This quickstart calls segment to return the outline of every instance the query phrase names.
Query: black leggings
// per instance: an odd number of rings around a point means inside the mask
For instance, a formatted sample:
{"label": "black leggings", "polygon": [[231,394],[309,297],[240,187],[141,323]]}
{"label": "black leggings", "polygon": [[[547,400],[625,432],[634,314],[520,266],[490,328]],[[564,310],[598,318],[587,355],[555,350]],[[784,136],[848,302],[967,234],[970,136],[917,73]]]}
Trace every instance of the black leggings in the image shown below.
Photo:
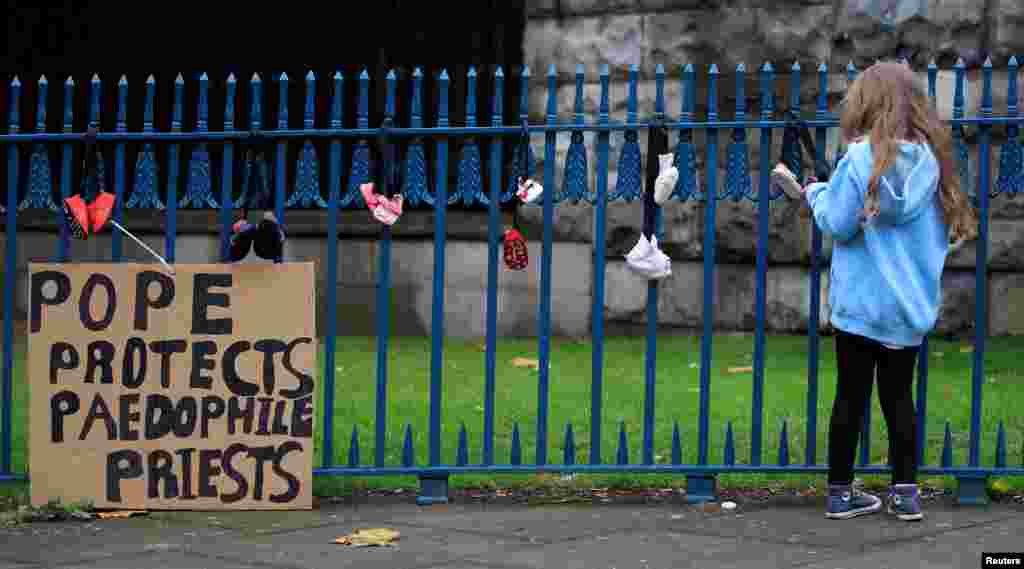
{"label": "black leggings", "polygon": [[889,349],[875,340],[838,331],[835,338],[838,374],[837,388],[830,425],[829,438],[829,470],[828,481],[832,484],[852,482],[855,453],[862,429],[865,407],[870,398],[876,372],[881,408],[887,425],[889,438],[889,459],[893,469],[892,484],[915,483],[917,466],[916,415],[911,387],[919,348]]}

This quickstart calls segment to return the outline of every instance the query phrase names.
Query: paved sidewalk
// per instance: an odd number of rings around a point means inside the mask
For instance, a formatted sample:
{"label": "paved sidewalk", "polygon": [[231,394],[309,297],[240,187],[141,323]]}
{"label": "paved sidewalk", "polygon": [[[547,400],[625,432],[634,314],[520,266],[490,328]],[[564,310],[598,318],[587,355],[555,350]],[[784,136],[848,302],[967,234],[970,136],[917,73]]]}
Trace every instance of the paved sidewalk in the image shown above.
{"label": "paved sidewalk", "polygon": [[[0,530],[0,569],[33,569],[39,567],[134,569],[148,568],[209,569],[385,568],[390,569],[518,569],[541,568],[564,569],[752,568],[793,567],[830,569],[930,567],[941,568],[980,567],[980,552],[1024,551],[1024,505],[994,505],[982,508],[958,508],[946,499],[926,503],[926,520],[907,524],[880,514],[844,521],[825,520],[822,499],[783,497],[764,502],[741,503],[735,511],[708,511],[676,501],[667,503],[555,504],[531,505],[463,500],[448,506],[416,507],[410,494],[322,505],[315,511],[274,513],[157,513],[130,519],[71,523],[42,523]],[[335,539],[359,528],[388,527],[402,533],[396,546],[359,548],[331,543]]]}

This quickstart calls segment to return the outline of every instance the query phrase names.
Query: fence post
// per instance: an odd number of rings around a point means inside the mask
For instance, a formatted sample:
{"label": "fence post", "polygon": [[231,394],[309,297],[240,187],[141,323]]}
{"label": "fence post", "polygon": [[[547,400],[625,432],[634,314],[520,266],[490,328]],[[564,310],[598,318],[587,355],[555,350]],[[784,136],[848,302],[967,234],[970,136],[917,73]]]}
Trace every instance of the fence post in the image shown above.
{"label": "fence post", "polygon": [[[698,464],[705,467],[708,463],[709,429],[709,417],[714,309],[715,229],[715,217],[716,201],[719,197],[717,185],[717,161],[712,159],[707,162],[707,184],[703,192],[705,219],[704,251],[703,330],[701,346],[700,391],[698,429]],[[717,479],[715,474],[687,475],[687,489],[686,500],[689,504],[717,500]],[[708,72],[707,101],[707,123],[717,122],[717,105],[716,82],[719,72],[716,64],[712,64]],[[707,156],[718,157],[718,130],[710,123],[707,129]],[[686,73],[690,74],[689,89],[694,89],[692,66],[687,65]]]}
{"label": "fence post", "polygon": [[[219,236],[220,240],[220,261],[226,263],[230,261],[230,246],[232,219],[234,205],[233,190],[234,144],[229,140],[223,145],[221,183],[220,220]],[[237,83],[235,76],[231,73],[226,80],[226,89],[223,131],[228,132],[235,130],[235,103]]]}
{"label": "fence post", "polygon": [[[324,342],[323,409],[323,427],[321,456],[323,469],[334,465],[334,413],[336,369],[337,315],[338,217],[339,201],[341,197],[341,180],[342,146],[340,138],[332,138],[330,142],[329,167],[329,189],[327,237],[326,292],[326,332]],[[331,109],[330,128],[338,131],[343,125],[343,77],[339,70],[333,77],[333,91],[331,97]]]}
{"label": "fence post", "polygon": [[[608,180],[610,131],[600,131],[597,135],[597,165],[595,198],[593,251],[594,277],[591,314],[592,340],[591,434],[590,465],[601,465],[602,439],[601,435],[602,419],[602,389],[604,357],[604,331],[606,252],[606,203],[608,199]],[[601,91],[598,123],[607,126],[610,122],[609,84],[610,80],[609,68],[606,63],[600,70]]]}
{"label": "fence post", "polygon": [[[13,329],[14,297],[15,284],[10,277],[4,280],[3,299],[3,330],[2,375],[0,379],[0,445],[0,475],[12,474],[12,447],[13,437],[12,428],[13,400],[12,395],[13,373]],[[5,260],[5,275],[16,275],[17,263],[17,241],[18,179],[19,154],[17,145],[12,143],[7,146],[8,164],[6,223]],[[20,110],[19,106],[21,87],[19,79],[15,76],[10,85],[9,134],[19,134]]]}
{"label": "fence post", "polygon": [[[554,208],[554,169],[557,132],[549,131],[545,134],[544,185],[548,190],[543,194],[542,213],[543,228],[540,284],[541,296],[538,305],[538,324],[539,334],[538,357],[539,361],[538,382],[536,457],[535,462],[539,467],[547,463],[549,400],[552,271]],[[557,68],[552,64],[547,75],[547,93],[546,124],[555,126],[558,122],[557,111]],[[528,89],[524,80],[521,102],[524,116],[528,108]]]}
{"label": "fence post", "polygon": [[[499,204],[502,182],[502,140],[500,136],[494,136],[490,142],[490,188],[487,200],[488,212],[488,240],[487,291],[485,311],[485,382],[484,405],[483,446],[482,463],[489,466],[494,464],[494,421],[496,368],[498,259],[500,243],[499,238]],[[503,121],[503,101],[504,75],[500,65],[494,72],[492,103],[491,126],[501,126]]]}
{"label": "fence post", "polygon": [[[445,213],[448,202],[447,184],[448,148],[448,137],[441,137],[437,141],[434,205],[435,213],[435,242],[433,282],[432,323],[433,333],[431,355],[429,429],[429,466],[441,466],[441,430],[443,355],[443,343],[445,247],[446,228]],[[448,473],[443,473],[419,474],[420,490],[416,500],[418,505],[448,504]],[[444,128],[449,126],[448,98],[449,76],[443,69],[438,79],[438,110],[437,127]]]}
{"label": "fence post", "polygon": [[[168,179],[166,189],[166,207],[165,256],[167,261],[173,264],[176,260],[176,246],[177,224],[179,164],[180,143],[176,141],[169,146],[168,155]],[[182,133],[182,128],[184,80],[180,72],[174,81],[174,92],[173,111],[171,125],[171,133]]]}
{"label": "fence post", "polygon": [[[72,195],[71,180],[71,174],[74,144],[70,142],[66,142],[61,145],[61,170],[60,193],[61,203]],[[64,85],[63,133],[73,133],[73,114],[74,80],[69,76]],[[70,235],[67,222],[62,219],[60,223],[60,241],[58,249],[58,262],[64,263],[69,261]]]}
{"label": "fence post", "polygon": [[[770,222],[770,203],[771,137],[771,130],[763,127],[760,130],[760,168],[757,195],[758,220],[757,225],[757,241],[755,279],[755,337],[753,359],[753,369],[751,440],[751,451],[750,464],[756,466],[761,464],[763,453],[764,387],[764,372],[766,336],[767,280],[768,252],[768,226]],[[772,93],[773,69],[767,61],[760,69],[760,90],[761,120],[770,120],[772,113]],[[744,82],[740,76],[737,81],[737,90]],[[744,99],[737,98],[738,107]]]}
{"label": "fence post", "polygon": [[[991,124],[979,124],[979,151],[978,184],[976,190],[979,221],[976,260],[975,336],[973,358],[971,410],[969,444],[969,467],[980,468],[980,443],[982,411],[982,388],[984,381],[984,363],[985,341],[988,331],[986,288],[988,284],[988,227],[990,180]],[[958,474],[957,503],[961,505],[987,505],[989,501],[986,490],[987,473]],[[983,91],[979,114],[984,118],[992,117],[992,62],[987,59],[983,67]],[[965,70],[962,61],[957,63],[957,82],[955,90],[954,116],[963,114],[963,86]]]}
{"label": "fence post", "polygon": [[[377,369],[377,385],[375,427],[375,466],[380,468],[385,467],[387,423],[387,381],[388,347],[390,336],[392,237],[391,226],[383,224],[379,239],[378,286],[376,295]],[[376,180],[381,192],[388,197],[395,193],[399,193],[400,189],[394,186],[396,168],[395,161],[397,154],[394,141],[386,131],[392,127],[395,116],[395,92],[397,77],[392,69],[386,76],[386,89],[385,118],[381,130],[382,134],[379,138],[382,168],[378,169],[381,179]],[[442,216],[440,219],[435,218],[435,223],[441,225],[444,221]]]}

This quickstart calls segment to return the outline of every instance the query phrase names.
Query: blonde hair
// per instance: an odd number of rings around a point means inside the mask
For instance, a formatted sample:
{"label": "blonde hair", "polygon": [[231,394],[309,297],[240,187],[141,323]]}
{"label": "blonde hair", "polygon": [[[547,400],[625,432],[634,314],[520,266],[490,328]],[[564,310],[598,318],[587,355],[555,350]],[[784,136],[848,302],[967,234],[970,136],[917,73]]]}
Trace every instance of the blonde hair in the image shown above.
{"label": "blonde hair", "polygon": [[923,84],[908,66],[901,63],[879,62],[862,72],[850,87],[844,102],[839,124],[844,140],[851,141],[865,136],[869,138],[874,158],[874,165],[865,200],[865,216],[872,216],[878,213],[880,177],[894,164],[900,140],[926,142],[936,157],[940,168],[939,197],[950,240],[956,242],[977,238],[977,219],[966,194],[961,188],[959,177],[955,171],[950,127],[941,121],[926,92]]}

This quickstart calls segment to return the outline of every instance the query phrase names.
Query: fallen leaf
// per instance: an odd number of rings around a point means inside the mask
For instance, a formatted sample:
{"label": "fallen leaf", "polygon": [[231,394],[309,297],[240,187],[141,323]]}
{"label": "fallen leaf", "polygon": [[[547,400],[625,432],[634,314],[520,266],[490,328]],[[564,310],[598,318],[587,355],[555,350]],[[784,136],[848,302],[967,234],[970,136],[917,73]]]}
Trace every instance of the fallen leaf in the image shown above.
{"label": "fallen leaf", "polygon": [[513,366],[518,367],[527,367],[531,368],[535,370],[539,370],[539,361],[535,359],[516,357],[511,362]]}
{"label": "fallen leaf", "polygon": [[974,351],[974,347],[972,345],[968,345],[960,348],[960,352],[963,353],[970,353]]}
{"label": "fallen leaf", "polygon": [[944,398],[947,400],[952,400],[953,398],[953,389],[951,385],[947,384],[944,387]]}
{"label": "fallen leaf", "polygon": [[1004,479],[998,479],[993,481],[991,485],[992,490],[1000,494],[1004,494],[1009,492],[1010,488],[1009,483]]}
{"label": "fallen leaf", "polygon": [[753,367],[747,366],[740,367],[732,367],[728,368],[728,373],[733,374],[744,373],[748,373],[753,372]]}
{"label": "fallen leaf", "polygon": [[117,511],[97,512],[96,516],[102,519],[110,519],[127,518],[135,516],[141,516],[148,515],[148,511],[136,510],[119,510]]}
{"label": "fallen leaf", "polygon": [[945,352],[935,352],[934,355],[936,357],[943,357],[944,353]]}
{"label": "fallen leaf", "polygon": [[372,528],[374,529],[357,530],[351,534],[337,538],[333,543],[358,547],[384,546],[391,545],[400,538],[400,532],[386,528]]}

